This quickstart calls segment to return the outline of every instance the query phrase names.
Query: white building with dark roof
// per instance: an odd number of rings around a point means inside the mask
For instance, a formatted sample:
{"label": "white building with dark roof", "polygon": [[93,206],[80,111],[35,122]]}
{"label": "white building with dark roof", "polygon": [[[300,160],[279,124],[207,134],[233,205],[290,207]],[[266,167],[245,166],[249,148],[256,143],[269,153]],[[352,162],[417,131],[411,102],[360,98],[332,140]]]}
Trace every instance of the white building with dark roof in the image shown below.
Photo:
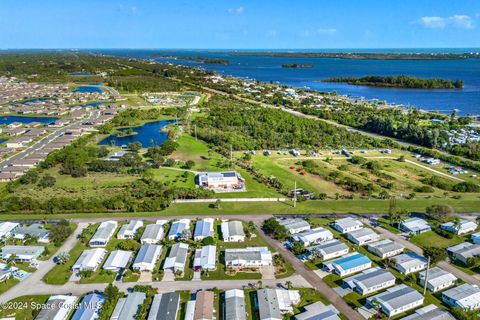
{"label": "white building with dark roof", "polygon": [[473,221],[465,219],[459,219],[459,223],[458,227],[454,221],[447,222],[440,225],[440,228],[446,231],[459,235],[465,234],[473,232],[477,229],[478,225]]}
{"label": "white building with dark roof", "polygon": [[102,294],[95,293],[91,293],[86,295],[75,309],[75,312],[70,320],[97,320],[99,317],[101,309],[103,305],[105,299]]}
{"label": "white building with dark roof", "polygon": [[72,267],[72,270],[77,271],[96,271],[102,262],[107,252],[104,248],[95,248],[93,249],[88,249],[83,251]]}
{"label": "white building with dark roof", "polygon": [[454,308],[456,307],[460,308],[464,310],[476,310],[480,308],[480,289],[476,286],[469,284],[465,283],[465,284],[447,290],[442,293],[442,299],[445,303]]}
{"label": "white building with dark roof", "polygon": [[413,309],[418,307],[422,305],[424,301],[424,297],[416,290],[403,284],[390,288],[385,291],[376,295],[367,298],[367,304],[372,305],[372,301],[376,300],[379,304],[381,309],[387,316],[391,317]]}
{"label": "white building with dark roof", "polygon": [[308,246],[319,243],[329,240],[333,240],[333,235],[331,231],[325,228],[321,227],[317,227],[308,231],[296,234],[295,233],[292,237],[293,240],[301,242],[304,246]]}
{"label": "white building with dark roof", "polygon": [[396,279],[394,275],[387,270],[377,267],[376,267],[365,270],[359,274],[343,279],[344,283],[346,283],[351,289],[356,291],[361,295],[366,295],[395,285]]}
{"label": "white building with dark roof", "polygon": [[295,290],[273,289],[262,289],[257,291],[257,295],[259,311],[260,320],[268,320],[272,319],[277,320],[282,320],[285,313],[293,312],[293,306],[298,304],[301,300],[300,296],[299,291]]}
{"label": "white building with dark roof", "polygon": [[412,252],[408,253],[402,254],[391,258],[395,265],[395,269],[401,273],[405,275],[412,273],[418,272],[427,268],[427,259]]}
{"label": "white building with dark roof", "polygon": [[208,237],[213,237],[214,235],[214,221],[216,221],[212,218],[205,218],[198,221],[197,222],[195,226],[194,235],[194,240],[196,241],[200,241]]}
{"label": "white building with dark roof", "polygon": [[367,248],[369,252],[370,252],[383,259],[397,255],[403,252],[403,251],[405,247],[399,243],[394,241],[390,239],[386,239],[378,241],[369,244]]}
{"label": "white building with dark roof", "polygon": [[332,226],[334,229],[341,233],[345,233],[354,231],[363,228],[363,224],[357,219],[355,219],[351,217],[346,217],[348,218],[344,218],[336,220],[335,220]]}
{"label": "white building with dark roof", "polygon": [[[429,269],[428,274],[427,289],[433,292],[437,292],[453,286],[456,283],[457,279],[454,275],[438,267],[433,268]],[[426,275],[426,271],[419,272],[419,282],[422,287],[425,285]]]}
{"label": "white building with dark roof", "polygon": [[144,231],[141,237],[140,242],[143,244],[156,244],[160,242],[163,238],[164,234],[164,229],[162,224],[150,224],[146,226]]}
{"label": "white building with dark roof", "polygon": [[132,220],[126,224],[122,225],[118,233],[117,234],[117,238],[120,239],[133,239],[135,236],[139,229],[143,227],[143,221],[139,220]]}
{"label": "white building with dark roof", "polygon": [[100,224],[92,238],[91,238],[89,242],[89,246],[94,247],[102,247],[106,246],[115,232],[119,224],[115,221],[105,221]]}
{"label": "white building with dark roof", "polygon": [[245,241],[245,235],[243,225],[241,221],[227,221],[221,223],[221,227],[222,239],[225,242],[241,242]]}
{"label": "white building with dark roof", "polygon": [[413,314],[402,318],[399,320],[455,320],[455,318],[449,313],[439,308],[435,305],[433,303],[422,308],[417,309]]}
{"label": "white building with dark roof", "polygon": [[147,320],[175,320],[177,319],[180,307],[180,294],[177,292],[169,292],[165,293],[157,294],[154,296]]}
{"label": "white building with dark roof", "polygon": [[347,239],[351,241],[353,243],[361,246],[375,241],[379,239],[381,237],[371,229],[369,228],[362,228],[347,233]]}

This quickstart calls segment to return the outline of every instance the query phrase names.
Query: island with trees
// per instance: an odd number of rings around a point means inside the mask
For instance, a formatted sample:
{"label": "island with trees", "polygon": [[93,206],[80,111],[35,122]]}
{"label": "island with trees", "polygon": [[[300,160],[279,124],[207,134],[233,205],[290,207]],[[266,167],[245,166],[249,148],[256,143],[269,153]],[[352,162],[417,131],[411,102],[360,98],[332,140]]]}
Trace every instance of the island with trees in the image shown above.
{"label": "island with trees", "polygon": [[221,58],[209,58],[198,56],[180,56],[168,55],[157,53],[152,54],[153,57],[172,59],[186,60],[207,64],[218,64],[227,65],[231,62],[229,60]]}
{"label": "island with trees", "polygon": [[380,87],[402,88],[413,89],[459,89],[463,87],[463,80],[452,80],[437,78],[420,78],[403,75],[393,76],[381,76],[367,75],[369,76],[357,77],[336,77],[324,79],[322,82],[334,82],[347,83],[351,85],[356,85]]}
{"label": "island with trees", "polygon": [[282,64],[282,68],[313,68],[314,65],[312,64],[302,64],[294,63],[291,63],[287,64]]}

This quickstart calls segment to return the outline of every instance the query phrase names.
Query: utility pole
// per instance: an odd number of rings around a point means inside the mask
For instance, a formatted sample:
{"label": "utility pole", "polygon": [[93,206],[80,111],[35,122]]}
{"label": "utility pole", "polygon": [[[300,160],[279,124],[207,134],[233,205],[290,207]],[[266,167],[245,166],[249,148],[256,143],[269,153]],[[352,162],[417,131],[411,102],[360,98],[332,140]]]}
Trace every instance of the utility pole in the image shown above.
{"label": "utility pole", "polygon": [[428,279],[429,275],[430,260],[430,256],[428,256],[427,265],[427,267],[425,275],[425,281],[423,295],[425,296],[427,288]]}
{"label": "utility pole", "polygon": [[293,204],[294,208],[296,208],[297,196],[296,189],[297,191],[297,184],[295,179],[294,190]]}
{"label": "utility pole", "polygon": [[197,127],[198,126],[194,125],[194,130],[195,140],[197,140]]}
{"label": "utility pole", "polygon": [[230,146],[230,165],[232,165],[233,161],[233,148],[231,144]]}

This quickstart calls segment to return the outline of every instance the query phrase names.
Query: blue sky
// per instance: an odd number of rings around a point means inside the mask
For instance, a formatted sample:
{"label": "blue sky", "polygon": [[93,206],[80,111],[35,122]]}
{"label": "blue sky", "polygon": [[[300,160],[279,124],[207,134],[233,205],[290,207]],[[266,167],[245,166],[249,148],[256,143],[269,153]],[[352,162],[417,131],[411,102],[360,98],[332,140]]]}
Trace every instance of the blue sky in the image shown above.
{"label": "blue sky", "polygon": [[305,0],[286,1],[258,0],[245,1],[229,0],[164,1],[120,0],[0,0],[0,48],[224,48],[267,48],[402,48],[433,47],[480,47],[480,0],[405,0],[399,1],[377,0],[351,0],[347,1]]}

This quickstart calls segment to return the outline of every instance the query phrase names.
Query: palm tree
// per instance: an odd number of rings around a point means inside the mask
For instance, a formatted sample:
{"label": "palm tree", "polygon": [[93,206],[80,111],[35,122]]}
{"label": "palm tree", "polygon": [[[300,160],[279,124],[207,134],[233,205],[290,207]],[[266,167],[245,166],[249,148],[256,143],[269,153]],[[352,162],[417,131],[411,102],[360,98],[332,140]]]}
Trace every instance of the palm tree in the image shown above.
{"label": "palm tree", "polygon": [[459,217],[456,217],[453,222],[454,229],[455,229],[457,234],[459,233],[461,226],[461,221]]}
{"label": "palm tree", "polygon": [[291,290],[289,289],[293,288],[293,283],[290,281],[286,281],[285,283],[285,287],[286,285],[287,289]]}

